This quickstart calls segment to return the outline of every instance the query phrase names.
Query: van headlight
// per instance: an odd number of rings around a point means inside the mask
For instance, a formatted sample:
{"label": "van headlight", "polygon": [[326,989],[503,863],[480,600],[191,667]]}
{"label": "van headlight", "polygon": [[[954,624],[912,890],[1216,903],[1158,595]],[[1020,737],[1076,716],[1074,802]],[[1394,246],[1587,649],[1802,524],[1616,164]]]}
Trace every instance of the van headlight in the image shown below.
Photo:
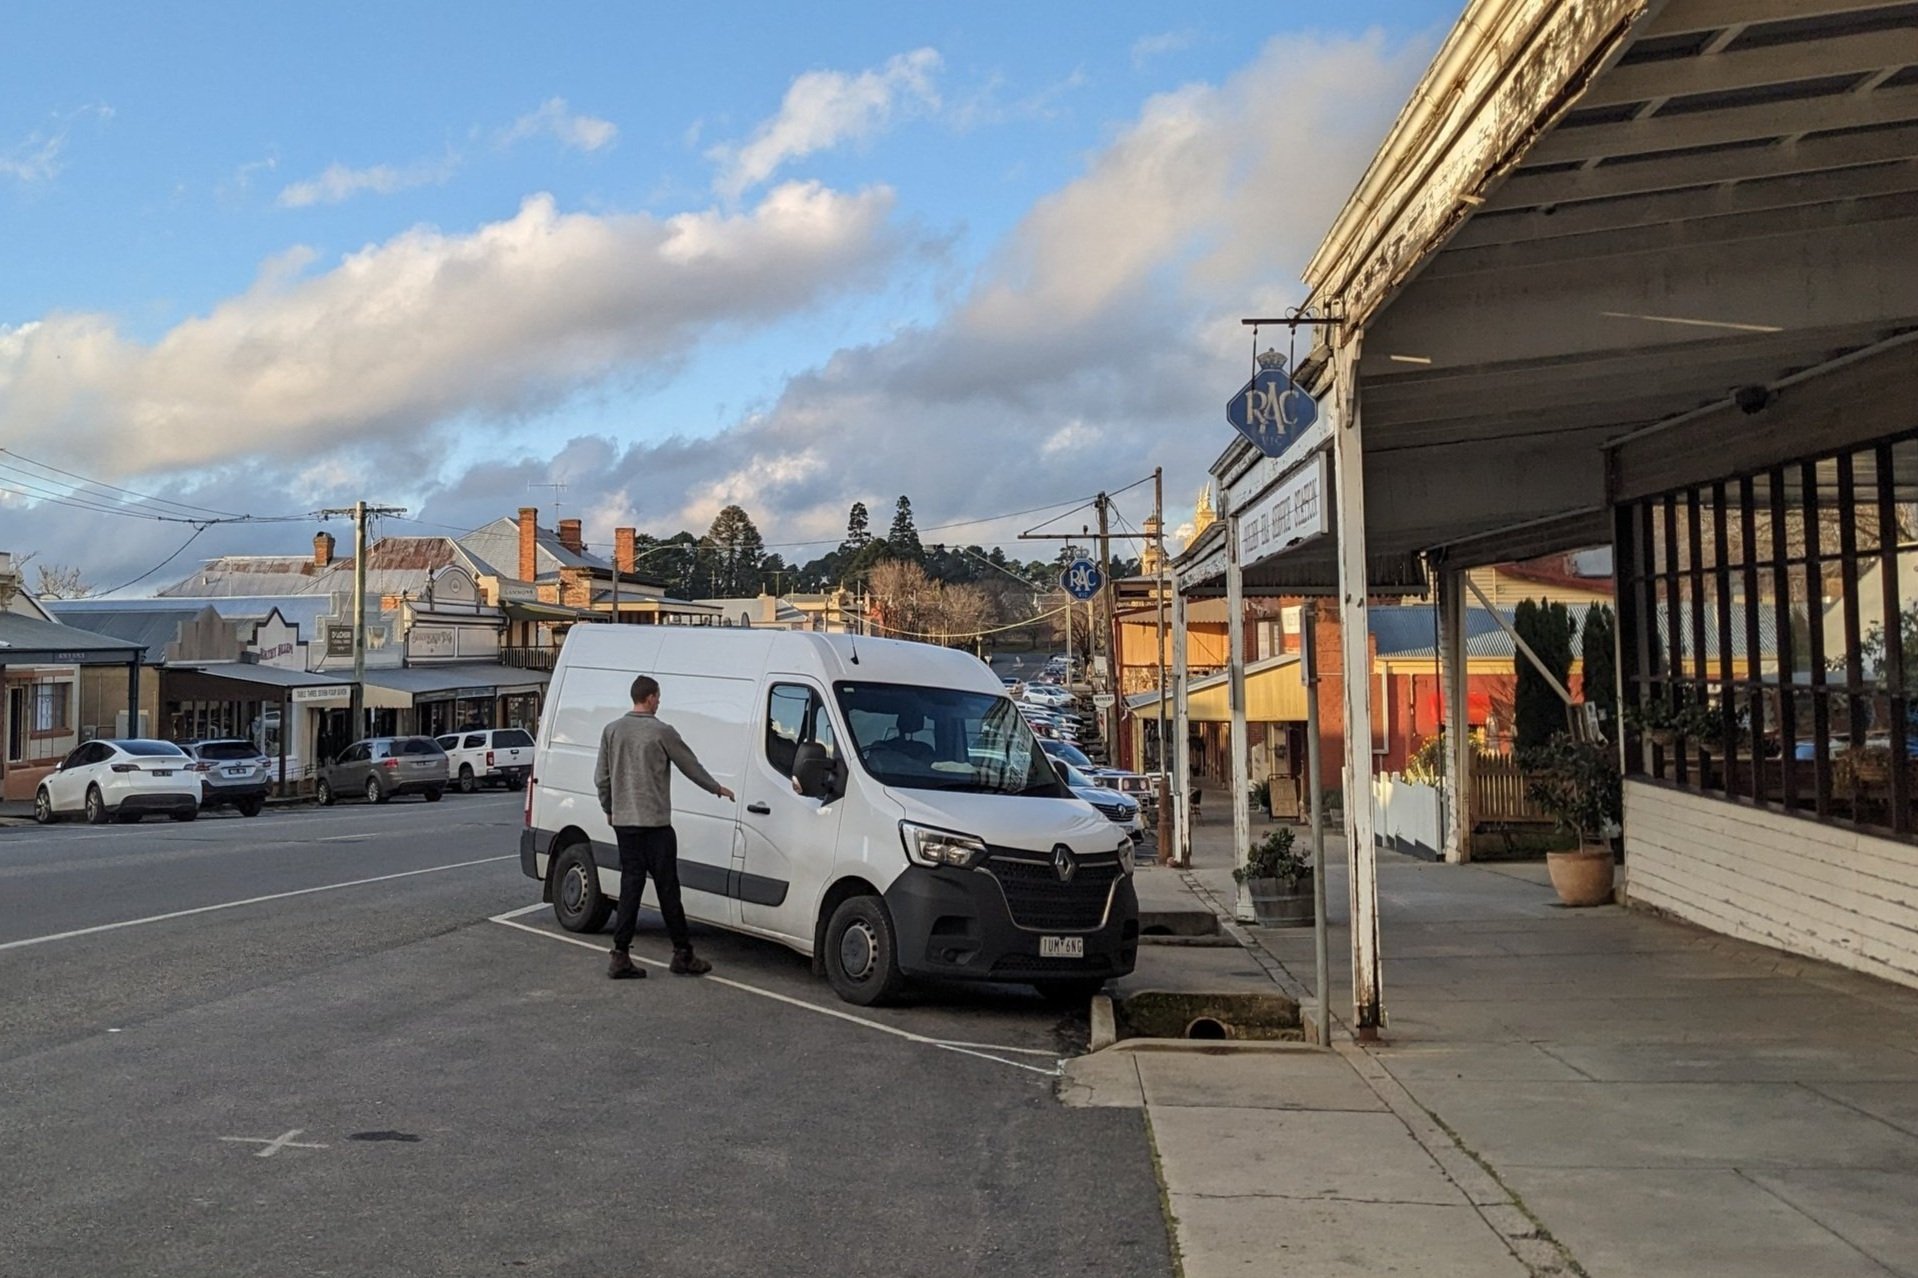
{"label": "van headlight", "polygon": [[1122,874],[1128,875],[1134,873],[1135,863],[1135,851],[1131,840],[1128,836],[1120,842],[1116,850],[1119,866]]}
{"label": "van headlight", "polygon": [[922,865],[969,867],[984,859],[987,847],[982,840],[975,837],[918,825],[911,822],[901,822],[900,830],[909,859]]}

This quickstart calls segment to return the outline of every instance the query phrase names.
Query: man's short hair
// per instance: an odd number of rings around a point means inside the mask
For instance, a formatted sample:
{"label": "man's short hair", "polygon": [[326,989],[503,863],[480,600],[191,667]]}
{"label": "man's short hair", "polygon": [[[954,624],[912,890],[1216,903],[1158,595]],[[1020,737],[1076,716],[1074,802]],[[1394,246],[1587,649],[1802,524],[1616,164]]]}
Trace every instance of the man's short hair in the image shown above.
{"label": "man's short hair", "polygon": [[631,684],[631,702],[636,705],[641,704],[659,693],[660,685],[653,677],[645,675],[638,675]]}

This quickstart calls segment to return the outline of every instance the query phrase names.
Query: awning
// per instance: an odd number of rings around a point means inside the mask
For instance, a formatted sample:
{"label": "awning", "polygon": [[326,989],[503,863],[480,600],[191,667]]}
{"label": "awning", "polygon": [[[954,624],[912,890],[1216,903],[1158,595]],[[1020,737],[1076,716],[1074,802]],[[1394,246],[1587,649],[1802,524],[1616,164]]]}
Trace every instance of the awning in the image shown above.
{"label": "awning", "polygon": [[348,706],[351,699],[352,681],[327,674],[242,662],[219,662],[165,667],[160,674],[164,697],[180,700],[241,700],[282,701],[315,707]]}
{"label": "awning", "polygon": [[142,645],[22,614],[0,611],[0,666],[53,665],[128,665],[143,661],[146,650]]}
{"label": "awning", "polygon": [[[1298,653],[1288,653],[1249,665],[1245,675],[1248,723],[1303,722],[1307,716],[1306,692],[1301,677]],[[1230,722],[1232,718],[1229,697],[1228,674],[1222,673],[1196,680],[1188,686],[1188,719],[1192,722]],[[1155,712],[1160,699],[1156,690],[1128,700],[1128,707],[1135,716]]]}
{"label": "awning", "polygon": [[503,600],[500,605],[502,613],[510,620],[525,621],[554,621],[575,622],[595,615],[589,610],[539,602]]}
{"label": "awning", "polygon": [[368,670],[364,680],[364,704],[370,708],[406,709],[427,702],[472,699],[490,699],[496,696],[540,692],[550,680],[550,672],[486,663],[468,663],[455,665]]}

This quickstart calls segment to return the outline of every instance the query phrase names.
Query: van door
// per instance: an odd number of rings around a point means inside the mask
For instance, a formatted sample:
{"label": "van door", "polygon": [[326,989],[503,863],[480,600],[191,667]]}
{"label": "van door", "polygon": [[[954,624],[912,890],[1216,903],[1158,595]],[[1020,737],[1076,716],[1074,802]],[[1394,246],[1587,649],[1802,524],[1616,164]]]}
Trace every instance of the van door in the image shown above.
{"label": "van door", "polygon": [[823,694],[808,681],[775,675],[766,693],[762,738],[747,766],[739,794],[743,857],[736,889],[743,926],[772,933],[810,950],[813,936],[813,908],[834,866],[844,799],[828,804],[795,793],[792,782],[794,756],[798,745],[811,742],[823,745],[834,759],[841,758],[838,736]]}

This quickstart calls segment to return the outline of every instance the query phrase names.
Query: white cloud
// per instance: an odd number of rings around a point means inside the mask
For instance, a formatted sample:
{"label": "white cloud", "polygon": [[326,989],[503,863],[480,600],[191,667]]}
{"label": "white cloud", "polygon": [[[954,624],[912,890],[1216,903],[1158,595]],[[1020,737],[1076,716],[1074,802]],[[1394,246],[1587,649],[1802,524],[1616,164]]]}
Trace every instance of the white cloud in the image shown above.
{"label": "white cloud", "polygon": [[722,167],[714,188],[731,198],[768,179],[789,161],[850,141],[866,140],[889,125],[896,116],[940,105],[933,77],[942,64],[939,54],[929,47],[892,57],[882,68],[851,74],[835,71],[811,71],[798,76],[788,88],[778,114],[761,124],[745,144],[715,147],[707,155]]}
{"label": "white cloud", "polygon": [[363,193],[387,195],[422,186],[445,184],[459,168],[460,160],[450,153],[443,159],[417,162],[406,166],[376,165],[357,170],[335,162],[315,178],[292,183],[281,190],[276,203],[283,207],[300,208],[320,204],[338,204]]}
{"label": "white cloud", "polygon": [[0,177],[9,178],[25,186],[51,181],[62,170],[62,157],[76,123],[89,118],[103,124],[114,117],[113,107],[96,102],[56,116],[51,126],[31,132],[10,148],[0,152]]}
{"label": "white cloud", "polygon": [[1197,39],[1197,32],[1187,29],[1154,34],[1142,37],[1135,41],[1131,50],[1131,58],[1135,68],[1141,68],[1154,58],[1191,47]]}
{"label": "white cloud", "polygon": [[610,121],[569,111],[566,100],[555,96],[498,133],[496,143],[503,148],[537,136],[549,136],[568,149],[592,152],[611,144],[618,136],[618,127]]}
{"label": "white cloud", "polygon": [[608,378],[663,374],[715,328],[767,322],[871,281],[901,247],[887,225],[894,197],[883,188],[847,195],[807,184],[787,184],[742,213],[701,212],[672,216],[563,214],[547,196],[532,197],[512,218],[457,236],[424,226],[349,255],[328,271],[310,274],[311,254],[297,250],[266,264],[252,288],[146,345],[124,335],[106,315],[70,313],[0,331],[0,409],[12,447],[97,474],[151,473],[214,464],[237,455],[313,461],[327,454],[410,443],[431,457],[438,425],[469,414],[497,422],[551,406],[576,389]]}

